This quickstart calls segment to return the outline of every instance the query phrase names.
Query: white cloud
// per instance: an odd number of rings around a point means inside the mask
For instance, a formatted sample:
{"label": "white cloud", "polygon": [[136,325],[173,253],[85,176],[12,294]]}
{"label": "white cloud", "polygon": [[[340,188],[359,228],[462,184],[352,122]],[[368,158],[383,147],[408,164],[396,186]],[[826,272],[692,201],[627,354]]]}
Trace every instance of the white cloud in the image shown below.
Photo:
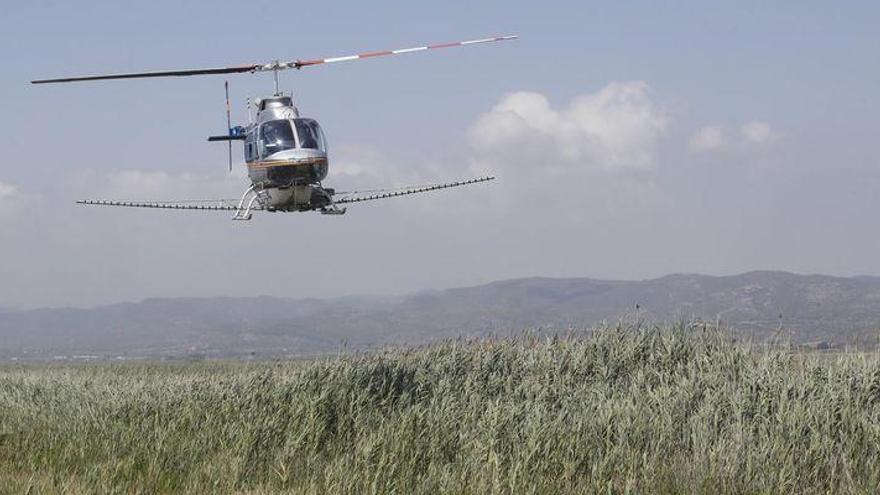
{"label": "white cloud", "polygon": [[[22,220],[22,215],[30,209],[37,205],[41,198],[41,195],[23,191],[11,184],[0,182],[0,215],[0,219],[6,227],[9,221]],[[5,230],[5,232],[0,232],[0,238],[5,237],[1,234],[12,235],[16,235],[17,229],[0,229],[0,231]]]}
{"label": "white cloud", "polygon": [[236,169],[232,174],[221,171],[210,174],[198,174],[185,172],[177,174],[161,171],[146,171],[133,169],[117,171],[104,174],[89,169],[75,171],[72,176],[71,184],[75,186],[77,193],[91,199],[167,200],[206,199],[229,199],[239,197],[249,185],[243,170]]}
{"label": "white cloud", "polygon": [[[731,146],[731,140],[724,128],[717,125],[707,125],[694,132],[689,138],[687,144],[688,151],[692,153],[704,153],[728,150]],[[750,121],[739,128],[740,140],[734,147],[734,151],[748,145],[763,145],[772,140],[776,135],[768,123],[761,121]]]}
{"label": "white cloud", "polygon": [[773,136],[773,133],[769,124],[761,121],[752,121],[742,126],[741,133],[743,140],[748,143],[759,144],[763,144],[770,140]]}
{"label": "white cloud", "polygon": [[336,187],[348,188],[354,186],[382,187],[389,184],[395,184],[421,180],[417,176],[414,167],[401,167],[385,156],[369,146],[348,144],[340,146],[331,159],[327,181]]}
{"label": "white cloud", "polygon": [[727,137],[724,131],[720,126],[705,126],[697,130],[688,140],[688,150],[693,153],[700,153],[721,150],[727,147]]}
{"label": "white cloud", "polygon": [[512,166],[530,167],[559,173],[575,171],[610,172],[642,171],[652,169],[655,165],[657,143],[668,125],[665,113],[651,100],[649,86],[643,82],[614,82],[595,93],[578,96],[560,109],[553,108],[543,94],[531,92],[519,92],[508,94],[494,107],[479,118],[469,131],[469,139],[478,159],[492,158]]}
{"label": "white cloud", "polygon": [[13,197],[19,194],[18,189],[14,186],[1,182],[0,183],[0,200]]}
{"label": "white cloud", "polygon": [[532,92],[519,92],[508,94],[469,127],[469,161],[472,175],[492,174],[498,176],[498,182],[487,186],[481,200],[487,209],[495,213],[500,221],[513,215],[525,222],[547,223],[547,212],[552,211],[553,222],[564,228],[595,228],[653,211],[661,200],[662,193],[655,183],[660,142],[667,129],[668,119],[662,107],[653,100],[649,86],[643,82],[613,82],[593,93],[582,94],[555,108],[543,94]]}

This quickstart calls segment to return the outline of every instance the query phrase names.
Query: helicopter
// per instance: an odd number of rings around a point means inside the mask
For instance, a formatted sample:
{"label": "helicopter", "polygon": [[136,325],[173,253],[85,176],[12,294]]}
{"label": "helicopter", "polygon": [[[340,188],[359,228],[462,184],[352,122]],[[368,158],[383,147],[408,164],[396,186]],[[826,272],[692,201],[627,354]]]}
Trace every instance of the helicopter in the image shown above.
{"label": "helicopter", "polygon": [[361,191],[339,192],[322,184],[329,171],[327,139],[317,120],[300,116],[291,94],[279,91],[279,72],[325,64],[456,47],[460,47],[517,39],[516,34],[391,50],[377,51],[328,58],[286,61],[277,60],[263,64],[250,64],[228,67],[107,74],[33,80],[31,84],[42,84],[108,80],[267,72],[273,73],[274,93],[270,96],[247,101],[248,124],[232,126],[228,81],[225,81],[227,134],[207,137],[209,142],[228,142],[230,173],[233,165],[232,142],[242,142],[245,162],[251,184],[239,199],[160,201],[77,200],[77,204],[90,205],[184,210],[233,211],[232,220],[250,220],[254,211],[279,212],[301,212],[314,211],[329,215],[343,215],[350,204],[401,196],[491,181],[496,177],[486,176],[453,182]]}

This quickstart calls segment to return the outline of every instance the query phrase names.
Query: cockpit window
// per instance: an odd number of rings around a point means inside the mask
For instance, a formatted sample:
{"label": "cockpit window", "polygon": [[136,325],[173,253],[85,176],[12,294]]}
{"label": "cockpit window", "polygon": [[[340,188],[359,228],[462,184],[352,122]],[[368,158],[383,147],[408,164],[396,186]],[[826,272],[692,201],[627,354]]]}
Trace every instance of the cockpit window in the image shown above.
{"label": "cockpit window", "polygon": [[262,124],[260,131],[262,147],[264,148],[264,155],[268,155],[296,147],[295,140],[289,120],[274,120]]}
{"label": "cockpit window", "polygon": [[299,139],[300,148],[317,149],[322,151],[326,151],[326,145],[323,133],[320,127],[316,121],[312,119],[293,119]]}

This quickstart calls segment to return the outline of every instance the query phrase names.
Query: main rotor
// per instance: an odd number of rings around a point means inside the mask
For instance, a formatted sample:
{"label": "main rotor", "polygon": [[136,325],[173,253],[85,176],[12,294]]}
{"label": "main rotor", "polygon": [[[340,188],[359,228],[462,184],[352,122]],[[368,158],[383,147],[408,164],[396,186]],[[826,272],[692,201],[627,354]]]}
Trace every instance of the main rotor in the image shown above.
{"label": "main rotor", "polygon": [[273,72],[275,87],[275,93],[278,94],[278,73],[284,70],[295,69],[299,70],[305,67],[322,64],[357,60],[382,56],[395,55],[444,48],[464,46],[516,39],[516,34],[496,37],[421,46],[401,49],[367,52],[359,54],[319,59],[284,61],[277,60],[269,63],[213,68],[187,69],[181,70],[165,70],[144,72],[78,76],[60,78],[33,80],[32,84],[58,83],[122,79],[168,77],[180,77],[205,75],[265,72]]}

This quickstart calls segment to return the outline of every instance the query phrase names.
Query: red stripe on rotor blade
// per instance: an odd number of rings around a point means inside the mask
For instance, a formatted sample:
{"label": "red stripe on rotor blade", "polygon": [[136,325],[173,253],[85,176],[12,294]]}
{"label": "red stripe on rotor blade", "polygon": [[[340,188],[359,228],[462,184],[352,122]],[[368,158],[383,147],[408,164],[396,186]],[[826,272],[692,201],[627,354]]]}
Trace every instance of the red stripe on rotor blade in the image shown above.
{"label": "red stripe on rotor blade", "polygon": [[297,61],[296,64],[298,66],[302,66],[315,65],[319,64],[324,63],[324,59],[317,59],[319,60],[315,60]]}
{"label": "red stripe on rotor blade", "polygon": [[462,42],[455,42],[453,43],[446,43],[442,44],[428,45],[428,48],[431,49],[442,48],[460,46]]}
{"label": "red stripe on rotor blade", "polygon": [[394,54],[393,53],[392,51],[376,51],[374,52],[370,52],[358,55],[359,58],[367,58],[381,56]]}

